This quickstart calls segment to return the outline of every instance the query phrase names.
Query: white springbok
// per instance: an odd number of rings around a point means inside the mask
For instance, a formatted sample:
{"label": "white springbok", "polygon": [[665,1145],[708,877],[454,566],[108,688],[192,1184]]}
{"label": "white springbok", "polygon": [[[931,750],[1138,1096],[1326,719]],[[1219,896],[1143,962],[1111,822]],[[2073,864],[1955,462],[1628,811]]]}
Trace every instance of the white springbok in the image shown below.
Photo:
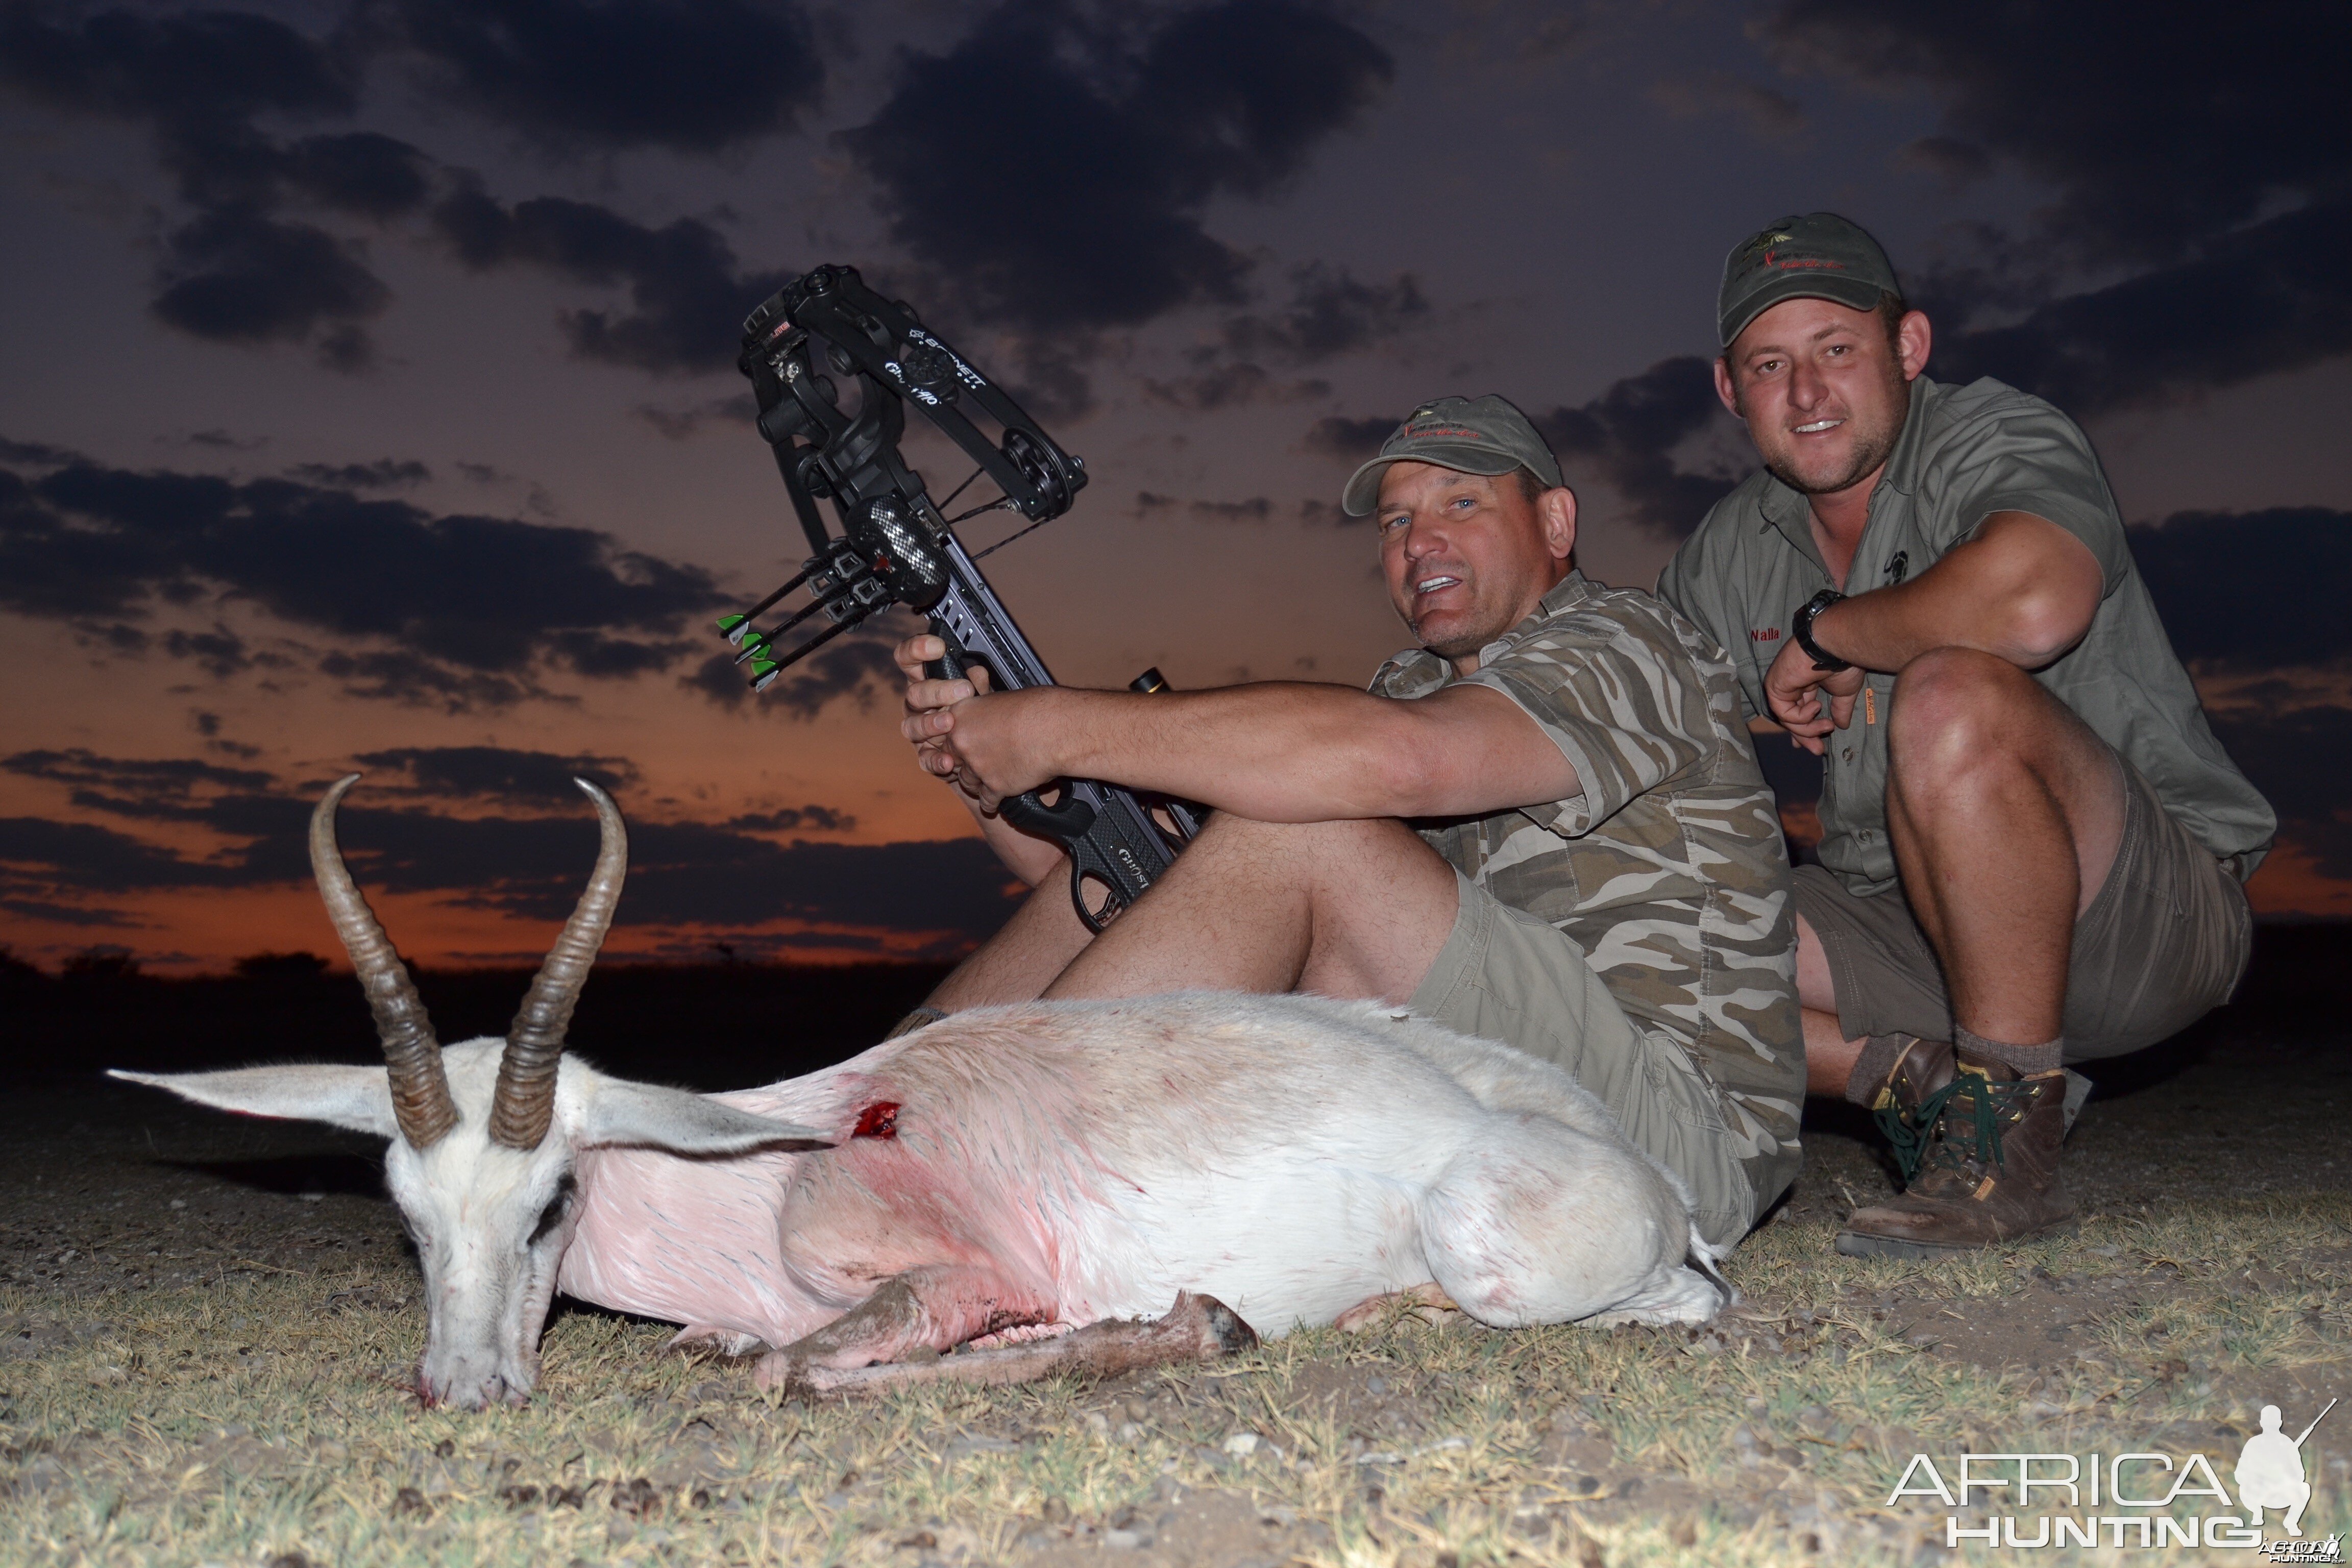
{"label": "white springbok", "polygon": [[714,1097],[615,1079],[562,1052],[564,1029],[618,899],[627,855],[621,815],[604,792],[581,780],[601,817],[602,850],[586,890],[531,986],[508,1037],[438,1047],[411,978],[342,863],[332,819],[355,774],[331,787],[312,816],[310,848],[320,890],[375,1014],[387,1066],[278,1066],[180,1075],[116,1073],[229,1111],[316,1121],[388,1136],[387,1184],[420,1252],[428,1312],[418,1395],[470,1408],[526,1399],[538,1378],[538,1342],[553,1292],[685,1325],[678,1338],[742,1353],[764,1345],[760,1382],[836,1390],[929,1374],[998,1382],[1071,1366],[1106,1370],[1233,1349],[1266,1331],[1372,1316],[1394,1294],[1460,1309],[1486,1325],[1706,1320],[1729,1299],[1675,1176],[1624,1139],[1603,1107],[1557,1068],[1365,1002],[1215,994],[992,1007],[956,1015],[806,1077]]}

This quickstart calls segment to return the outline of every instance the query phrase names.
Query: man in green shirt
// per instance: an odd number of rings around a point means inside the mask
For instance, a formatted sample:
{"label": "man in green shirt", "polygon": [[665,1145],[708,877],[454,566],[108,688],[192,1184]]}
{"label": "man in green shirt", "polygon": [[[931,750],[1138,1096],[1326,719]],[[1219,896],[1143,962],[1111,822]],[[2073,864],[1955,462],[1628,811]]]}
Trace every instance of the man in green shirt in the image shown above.
{"label": "man in green shirt", "polygon": [[2241,886],[2272,842],[2276,817],[2215,741],[2134,565],[2115,501],[2083,432],[2050,405],[1987,378],[1962,388],[1929,381],[1930,322],[1905,306],[1894,271],[1874,239],[1843,217],[1817,213],[1772,224],[1731,252],[1719,296],[1718,395],[1750,430],[1765,468],[1715,506],[1662,574],[1658,594],[1731,652],[1748,712],[1778,722],[1824,762],[1820,864],[1798,869],[1799,975],[1811,1089],[1877,1108],[1910,1179],[1899,1198],[1855,1213],[1837,1248],[1853,1256],[1933,1257],[2071,1224],[2076,1208],[2057,1170],[2068,1110],[2063,1063],[2131,1052],[2172,1034],[2230,996],[2250,952],[2251,917]]}

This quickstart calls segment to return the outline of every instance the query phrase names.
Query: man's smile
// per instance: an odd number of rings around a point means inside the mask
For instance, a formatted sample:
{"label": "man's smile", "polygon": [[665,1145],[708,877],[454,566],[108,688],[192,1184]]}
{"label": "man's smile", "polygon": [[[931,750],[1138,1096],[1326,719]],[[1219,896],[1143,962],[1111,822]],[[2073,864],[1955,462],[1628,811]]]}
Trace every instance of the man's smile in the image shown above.
{"label": "man's smile", "polygon": [[1846,422],[1843,416],[1822,419],[1791,427],[1794,434],[1806,435],[1823,433]]}
{"label": "man's smile", "polygon": [[1427,595],[1450,587],[1460,585],[1460,579],[1453,574],[1434,574],[1419,579],[1412,586],[1416,596]]}

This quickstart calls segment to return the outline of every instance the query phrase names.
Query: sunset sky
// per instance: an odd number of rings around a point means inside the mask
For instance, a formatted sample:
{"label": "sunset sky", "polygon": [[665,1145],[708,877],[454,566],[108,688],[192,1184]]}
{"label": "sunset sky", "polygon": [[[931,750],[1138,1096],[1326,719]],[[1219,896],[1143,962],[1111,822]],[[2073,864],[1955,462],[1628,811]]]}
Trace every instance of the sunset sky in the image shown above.
{"label": "sunset sky", "polygon": [[[854,263],[1006,384],[1093,475],[1073,511],[985,565],[1060,679],[1114,685],[1155,664],[1180,688],[1276,677],[1360,682],[1404,639],[1379,585],[1370,532],[1338,517],[1338,485],[1416,400],[1500,391],[1538,417],[1583,500],[1583,569],[1644,588],[1706,506],[1754,464],[1707,383],[1715,289],[1726,250],[1774,216],[1826,207],[1870,226],[1937,327],[1935,377],[1997,376],[2057,401],[2096,442],[2172,635],[2224,739],[2283,816],[2282,844],[2250,889],[2264,913],[2352,916],[2352,140],[2343,133],[2341,7],[1898,3],[1003,4],[698,0],[363,0],[220,8],[0,5],[0,943],[48,968],[95,949],[184,973],[265,950],[335,951],[304,864],[300,826],[325,782],[363,769],[343,816],[352,864],[406,952],[433,964],[536,958],[593,857],[593,822],[569,775],[611,782],[633,826],[633,875],[611,951],[637,957],[947,955],[987,932],[1009,905],[963,811],[897,739],[886,649],[912,622],[877,622],[753,700],[714,658],[710,620],[789,576],[804,550],[733,363],[740,319],[786,278],[823,261]],[[940,496],[967,468],[928,436],[908,447]],[[1793,820],[1811,809],[1783,740],[1763,739]]]}

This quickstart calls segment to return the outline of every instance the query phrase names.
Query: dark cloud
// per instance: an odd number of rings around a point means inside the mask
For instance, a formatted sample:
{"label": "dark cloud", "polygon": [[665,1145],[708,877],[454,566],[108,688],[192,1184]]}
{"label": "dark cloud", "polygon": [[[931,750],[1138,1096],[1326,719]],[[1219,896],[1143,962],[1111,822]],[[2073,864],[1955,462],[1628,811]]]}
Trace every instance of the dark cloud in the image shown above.
{"label": "dark cloud", "polygon": [[1992,161],[1984,147],[1949,136],[1932,135],[1914,140],[1896,152],[1895,162],[1897,167],[1917,170],[1940,176],[1951,190],[1983,178],[1991,172]]}
{"label": "dark cloud", "polygon": [[1806,130],[1807,117],[1802,105],[1790,95],[1727,72],[1715,70],[1694,77],[1670,79],[1654,83],[1650,96],[1659,106],[1678,116],[1728,114],[1744,121],[1748,130],[1759,138],[1786,142]]}
{"label": "dark cloud", "polygon": [[[2352,270],[2343,264],[2352,248],[2352,203],[2338,201],[2313,205],[2207,241],[2194,258],[2041,305],[2011,325],[1942,334],[1930,366],[1939,378],[1962,381],[1990,374],[2084,416],[2117,406],[2162,402],[2318,363],[2352,351]],[[1930,285],[1919,300],[1935,317],[1967,321],[1975,306],[1964,294],[1946,311]]]}
{"label": "dark cloud", "polygon": [[355,371],[371,363],[372,351],[355,323],[379,314],[390,299],[390,290],[334,237],[310,224],[282,222],[239,206],[206,214],[167,237],[163,282],[151,307],[160,321],[196,337],[233,342],[318,342],[324,360],[335,368]]}
{"label": "dark cloud", "polygon": [[394,12],[405,42],[440,68],[434,75],[449,96],[555,149],[665,146],[687,152],[709,152],[789,128],[821,91],[824,72],[803,10],[793,4],[754,0],[400,0]]}
{"label": "dark cloud", "polygon": [[684,689],[699,694],[718,706],[729,710],[739,710],[753,696],[742,667],[736,664],[731,651],[710,654],[698,665],[692,672],[680,678],[679,684]]}
{"label": "dark cloud", "polygon": [[466,267],[479,270],[519,264],[534,266],[583,283],[628,286],[634,311],[625,314],[585,309],[565,312],[559,320],[574,352],[584,357],[656,371],[709,372],[731,368],[746,308],[782,286],[787,275],[738,275],[733,249],[718,231],[698,220],[680,219],[656,230],[593,204],[544,196],[505,206],[469,179],[435,208],[436,226]]}
{"label": "dark cloud", "polygon": [[[0,897],[0,908],[29,920],[65,925],[122,930],[143,929],[147,924],[130,912],[111,908],[68,905],[40,900],[17,897]],[[0,947],[0,954],[5,954],[5,947]]]}
{"label": "dark cloud", "polygon": [[[2125,0],[1963,10],[1922,0],[1785,0],[1759,27],[1790,59],[1903,89],[1923,83],[1945,102],[1944,129],[1904,154],[1950,177],[1971,177],[2003,163],[2050,184],[2057,195],[2019,240],[1985,248],[1976,229],[1939,268],[1916,267],[1906,281],[1941,329],[1933,370],[1949,380],[1992,374],[2079,412],[2168,399],[2316,363],[2352,351],[2352,271],[2341,264],[2352,234],[2352,142],[2337,126],[2347,36],[2341,7],[2309,0],[2265,7],[2258,25],[2214,13],[2168,15],[2161,26]],[[2065,293],[2059,278],[2120,266],[2138,271],[2085,292]]]}
{"label": "dark cloud", "polygon": [[1171,405],[1201,412],[1251,404],[1288,402],[1328,396],[1332,389],[1329,382],[1318,378],[1279,382],[1259,364],[1244,361],[1227,363],[1196,374],[1160,381],[1147,378],[1142,384],[1148,397]]}
{"label": "dark cloud", "polygon": [[2202,668],[2232,672],[2336,663],[2352,656],[2352,512],[2319,508],[2282,508],[2245,513],[2181,511],[2157,524],[2134,526],[2129,531],[2132,551],[2179,657]]}
{"label": "dark cloud", "polygon": [[748,428],[756,421],[757,407],[749,393],[709,399],[684,409],[667,409],[643,404],[631,411],[669,440],[686,440],[714,422]]}
{"label": "dark cloud", "polygon": [[[754,925],[782,919],[978,939],[991,933],[1013,907],[1015,894],[996,858],[979,839],[868,846],[775,842],[753,835],[785,825],[835,831],[853,819],[814,805],[729,824],[632,822],[630,879],[618,919],[622,925]],[[95,909],[95,899],[194,889],[238,889],[308,879],[306,832],[315,783],[288,790],[267,774],[187,759],[129,760],[47,751],[0,760],[8,772],[68,784],[78,805],[130,821],[196,823],[241,844],[205,858],[191,858],[104,826],[26,816],[0,819],[0,901],[52,904],[98,923],[120,923],[116,911]],[[453,903],[541,920],[568,914],[596,850],[594,819],[568,782],[568,768],[615,761],[487,748],[402,749],[360,759],[403,772],[415,782],[397,793],[430,788],[457,797],[562,805],[546,814],[454,817],[419,807],[374,805],[364,784],[339,812],[338,837],[356,876],[370,890],[446,895]]]}
{"label": "dark cloud", "polygon": [[355,80],[349,63],[328,45],[270,18],[243,11],[207,10],[150,16],[121,9],[99,11],[71,22],[56,22],[30,5],[11,5],[0,16],[0,80],[41,101],[65,109],[181,128],[235,125],[263,110],[292,114],[350,111],[355,101]]}
{"label": "dark cloud", "polygon": [[1194,517],[1213,521],[1264,523],[1270,519],[1274,511],[1274,503],[1268,497],[1257,496],[1240,500],[1199,500],[1191,502],[1187,510]]}
{"label": "dark cloud", "polygon": [[1189,301],[1237,299],[1249,261],[1202,230],[1200,215],[1217,195],[1261,195],[1295,173],[1314,146],[1370,100],[1392,76],[1390,58],[1364,34],[1324,13],[1286,0],[1240,0],[1176,14],[1139,41],[1053,0],[1015,0],[992,11],[962,43],[943,55],[908,55],[895,93],[866,126],[843,134],[842,142],[878,184],[895,238],[922,262],[962,283],[973,309],[993,318],[1042,329],[1136,324]]}
{"label": "dark cloud", "polygon": [[202,339],[244,344],[291,342],[312,344],[328,366],[352,372],[370,363],[373,353],[362,324],[383,310],[390,293],[346,242],[314,226],[279,218],[274,209],[291,195],[336,210],[383,219],[414,207],[425,195],[427,165],[414,147],[375,133],[321,134],[286,144],[255,129],[255,116],[348,115],[356,106],[358,52],[251,13],[218,9],[151,16],[116,8],[60,21],[21,4],[0,15],[0,82],[52,108],[148,125],[161,160],[196,216],[165,234],[153,312],[164,323]]}
{"label": "dark cloud", "polygon": [[858,822],[856,816],[821,805],[810,804],[797,807],[783,807],[765,812],[740,815],[728,820],[723,826],[732,831],[786,832],[805,829],[826,832],[853,830]]}
{"label": "dark cloud", "polygon": [[0,769],[18,776],[65,784],[75,805],[123,816],[152,820],[204,821],[219,799],[269,790],[274,786],[274,776],[263,771],[226,767],[196,759],[119,759],[74,749],[22,751],[0,760]]}
{"label": "dark cloud", "polygon": [[2347,814],[2342,781],[2352,768],[2352,710],[2339,706],[2315,706],[2279,712],[2252,708],[2224,710],[2210,715],[2213,729],[2232,758],[2279,814],[2282,840],[2298,845],[2312,857],[2321,876],[2337,879],[2352,878],[2352,814]]}
{"label": "dark cloud", "polygon": [[1719,420],[1728,422],[1714,389],[1710,362],[1692,355],[1663,360],[1639,374],[1618,381],[1598,397],[1579,407],[1559,406],[1533,419],[1563,463],[1580,462],[1597,473],[1632,505],[1632,520],[1644,530],[1664,538],[1680,538],[1693,530],[1710,506],[1738,482],[1733,477],[1678,468],[1673,455],[1676,448]]}
{"label": "dark cloud", "polygon": [[1334,416],[1318,420],[1308,430],[1302,443],[1307,451],[1359,463],[1377,454],[1381,444],[1394,432],[1402,420],[1384,417],[1356,418]]}
{"label": "dark cloud", "polygon": [[1092,411],[1095,401],[1087,365],[1097,350],[1089,333],[1016,333],[1008,343],[1008,370],[1000,382],[1019,405],[1034,418],[1050,423],[1073,422]]}
{"label": "dark cloud", "polygon": [[387,221],[420,207],[430,193],[435,165],[420,150],[404,142],[375,132],[352,132],[304,138],[290,144],[277,163],[279,173],[289,184],[320,205],[379,221]]}
{"label": "dark cloud", "polygon": [[1317,261],[1295,268],[1291,274],[1292,296],[1286,306],[1272,312],[1242,314],[1228,321],[1223,329],[1227,343],[1235,353],[1309,363],[1361,349],[1427,321],[1432,310],[1414,276],[1403,273],[1386,284],[1364,283],[1345,269]]}
{"label": "dark cloud", "polygon": [[2130,0],[2067,0],[1972,9],[1918,0],[1785,0],[1759,25],[1797,63],[1812,63],[1888,84],[1925,83],[1944,100],[1946,137],[1956,145],[1981,147],[2058,187],[2062,200],[2046,216],[2051,229],[2099,257],[2168,261],[2195,254],[2207,240],[2255,218],[2278,199],[2340,194],[2352,149],[2339,124],[2347,37],[2342,8],[2325,0],[2292,0],[2262,7],[2259,22],[2218,12],[2153,14]]}
{"label": "dark cloud", "polygon": [[24,442],[0,437],[0,462],[32,467],[54,467],[89,460],[80,453],[47,444]]}
{"label": "dark cloud", "polygon": [[890,653],[898,637],[869,628],[845,635],[785,673],[760,697],[766,705],[779,706],[793,719],[813,720],[834,700],[850,697],[864,710],[871,711],[882,689],[897,687],[900,679]]}
{"label": "dark cloud", "polygon": [[383,458],[373,462],[333,465],[314,462],[299,464],[288,470],[289,476],[322,487],[351,489],[402,489],[431,480],[431,469],[421,461]]}
{"label": "dark cloud", "polygon": [[243,638],[218,622],[211,632],[194,633],[174,628],[164,636],[164,647],[172,657],[195,663],[216,679],[223,679],[253,667],[257,660]]}
{"label": "dark cloud", "polygon": [[[684,618],[722,602],[704,572],[628,550],[596,531],[478,516],[436,516],[410,504],[275,478],[245,482],[165,471],[135,472],[77,462],[34,479],[0,468],[0,606],[55,619],[140,614],[157,601],[184,604],[225,592],[290,625],[380,646],[331,648],[319,668],[361,693],[460,706],[507,703],[535,693],[533,668],[552,661],[593,676],[625,677],[666,665],[686,649],[673,636]],[[235,659],[237,648],[188,640],[189,656]]]}
{"label": "dark cloud", "polygon": [[[567,806],[584,799],[573,781],[584,776],[613,793],[637,783],[636,767],[625,759],[587,753],[569,754],[481,745],[392,749],[358,754],[352,760],[362,768],[404,774],[409,793],[464,801],[491,799],[509,804]],[[372,791],[383,791],[389,784],[372,773],[366,786]]]}
{"label": "dark cloud", "polygon": [[[748,701],[780,710],[793,720],[813,720],[833,701],[845,698],[855,700],[863,712],[871,710],[884,689],[897,687],[899,678],[890,650],[912,627],[884,628],[871,624],[845,634],[781,675],[763,693],[751,691],[745,667],[735,663],[733,652],[713,654],[680,680],[681,686],[728,710],[740,710]],[[814,635],[805,625],[793,637]]]}

